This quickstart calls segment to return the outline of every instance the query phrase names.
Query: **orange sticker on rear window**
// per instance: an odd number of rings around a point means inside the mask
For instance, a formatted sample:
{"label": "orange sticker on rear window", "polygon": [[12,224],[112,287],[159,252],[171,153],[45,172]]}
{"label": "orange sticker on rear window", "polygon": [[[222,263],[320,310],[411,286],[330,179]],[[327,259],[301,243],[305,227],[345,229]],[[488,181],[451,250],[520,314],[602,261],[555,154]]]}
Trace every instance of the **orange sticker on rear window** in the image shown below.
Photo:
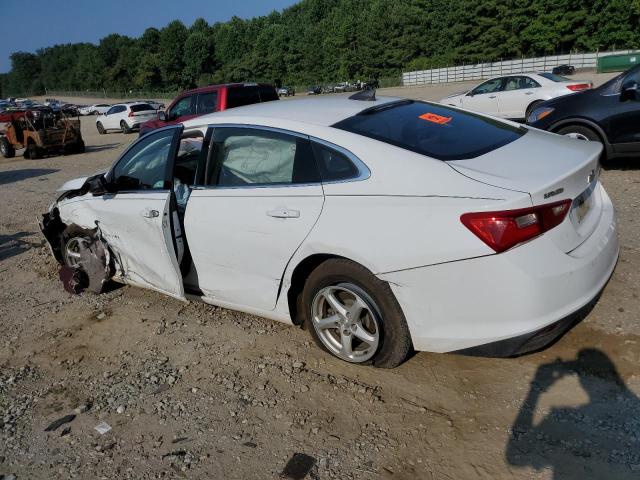
{"label": "orange sticker on rear window", "polygon": [[442,116],[432,113],[426,113],[418,117],[423,120],[429,121],[436,124],[445,125],[451,121],[453,117],[446,117]]}

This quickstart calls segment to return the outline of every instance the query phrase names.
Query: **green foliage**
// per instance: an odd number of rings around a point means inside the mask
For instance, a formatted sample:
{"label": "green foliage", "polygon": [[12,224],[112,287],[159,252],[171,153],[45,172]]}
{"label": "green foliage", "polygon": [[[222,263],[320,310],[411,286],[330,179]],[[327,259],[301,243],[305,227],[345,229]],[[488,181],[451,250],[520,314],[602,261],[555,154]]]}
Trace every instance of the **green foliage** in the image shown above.
{"label": "green foliage", "polygon": [[349,80],[397,77],[402,71],[537,55],[640,47],[640,0],[472,0],[304,0],[280,12],[245,20],[235,17],[227,22],[210,25],[200,17],[188,28],[178,20],[161,29],[148,28],[141,37],[135,39],[115,34],[103,38],[98,45],[84,43],[52,46],[32,54],[17,51],[12,57],[12,72],[0,77],[0,87],[4,95],[35,94],[45,90],[171,91],[211,83],[238,81],[264,81],[285,84],[302,85]]}

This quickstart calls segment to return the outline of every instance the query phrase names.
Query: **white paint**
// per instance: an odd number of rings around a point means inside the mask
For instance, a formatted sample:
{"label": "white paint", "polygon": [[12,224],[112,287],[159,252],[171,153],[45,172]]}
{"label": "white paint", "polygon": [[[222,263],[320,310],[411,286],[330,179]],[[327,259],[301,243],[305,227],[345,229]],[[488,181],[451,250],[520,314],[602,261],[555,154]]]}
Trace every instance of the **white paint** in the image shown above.
{"label": "white paint", "polygon": [[[187,279],[203,290],[205,302],[290,323],[287,294],[295,266],[313,254],[332,254],[359,262],[391,286],[406,317],[416,349],[445,352],[529,333],[556,321],[587,304],[605,284],[617,262],[618,248],[615,213],[603,187],[597,182],[593,209],[578,226],[570,217],[550,232],[498,255],[464,227],[459,219],[461,213],[514,209],[578,196],[587,186],[588,171],[596,167],[601,145],[581,142],[531,129],[522,138],[489,154],[469,160],[446,163],[415,154],[381,142],[332,128],[331,124],[364,108],[390,101],[358,102],[340,98],[267,103],[214,114],[186,123],[186,127],[232,123],[268,126],[292,130],[340,145],[359,157],[370,170],[370,177],[364,180],[300,186],[193,189],[186,206],[185,233],[195,264]],[[97,197],[87,195],[59,203],[62,221],[93,229],[97,219],[105,238],[123,264],[125,280],[181,298],[185,297],[166,219],[168,192],[153,191]],[[277,219],[267,214],[275,210],[299,211],[300,215]],[[562,197],[544,201],[544,193],[562,186],[565,190]],[[163,213],[159,218],[146,219],[141,214],[149,208]]]}

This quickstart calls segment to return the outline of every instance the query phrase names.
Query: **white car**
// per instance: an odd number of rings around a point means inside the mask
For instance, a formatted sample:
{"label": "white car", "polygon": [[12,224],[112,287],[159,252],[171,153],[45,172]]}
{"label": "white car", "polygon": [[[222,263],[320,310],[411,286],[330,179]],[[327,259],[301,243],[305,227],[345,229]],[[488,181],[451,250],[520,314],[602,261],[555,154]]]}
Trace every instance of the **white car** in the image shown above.
{"label": "white car", "polygon": [[84,116],[91,115],[101,115],[107,112],[111,107],[111,105],[105,104],[94,104],[90,105],[84,106],[78,109],[80,115]]}
{"label": "white car", "polygon": [[110,130],[118,130],[124,133],[130,133],[134,130],[138,129],[143,122],[157,118],[157,111],[147,103],[134,102],[132,103],[125,103],[113,105],[103,114],[97,117],[96,122],[96,127],[99,133],[103,134]]}
{"label": "white car", "polygon": [[565,331],[595,301],[614,270],[619,251],[614,207],[599,180],[598,160],[603,145],[573,139],[433,103],[387,98],[365,101],[336,97],[254,105],[212,114],[152,132],[133,143],[105,174],[73,180],[61,187],[63,193],[44,216],[41,227],[63,271],[66,288],[73,292],[86,287],[98,292],[109,279],[159,291],[181,300],[194,299],[296,325],[304,324],[318,344],[343,361],[396,367],[411,350],[511,356],[540,348]]}
{"label": "white car", "polygon": [[503,118],[517,120],[524,120],[542,102],[550,99],[584,90],[592,87],[592,82],[574,81],[561,76],[550,73],[529,73],[527,74],[516,74],[493,78],[484,82],[467,92],[448,96],[441,100],[440,103]]}

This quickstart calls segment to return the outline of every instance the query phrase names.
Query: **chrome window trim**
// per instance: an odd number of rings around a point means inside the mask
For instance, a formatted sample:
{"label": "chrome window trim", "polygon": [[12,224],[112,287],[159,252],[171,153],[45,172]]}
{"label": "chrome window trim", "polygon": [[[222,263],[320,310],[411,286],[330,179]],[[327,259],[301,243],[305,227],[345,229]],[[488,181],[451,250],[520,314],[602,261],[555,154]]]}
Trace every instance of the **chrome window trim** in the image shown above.
{"label": "chrome window trim", "polygon": [[[369,168],[354,154],[345,148],[317,137],[286,129],[268,126],[251,124],[231,123],[207,124],[214,132],[216,128],[247,128],[289,135],[315,142],[333,149],[346,156],[355,166],[358,172],[357,176],[350,178],[341,180],[313,182],[309,183],[285,184],[264,184],[258,185],[226,186],[192,185],[191,190],[216,190],[237,189],[260,188],[278,188],[305,187],[318,185],[343,183],[361,181],[368,179],[371,175]],[[196,127],[184,127],[190,129]]]}
{"label": "chrome window trim", "polygon": [[371,177],[371,172],[365,163],[360,160],[357,156],[345,148],[322,139],[316,137],[310,136],[310,140],[335,150],[344,155],[353,163],[358,171],[358,175],[354,177],[345,179],[322,182],[324,184],[332,184],[353,182],[366,180]]}

